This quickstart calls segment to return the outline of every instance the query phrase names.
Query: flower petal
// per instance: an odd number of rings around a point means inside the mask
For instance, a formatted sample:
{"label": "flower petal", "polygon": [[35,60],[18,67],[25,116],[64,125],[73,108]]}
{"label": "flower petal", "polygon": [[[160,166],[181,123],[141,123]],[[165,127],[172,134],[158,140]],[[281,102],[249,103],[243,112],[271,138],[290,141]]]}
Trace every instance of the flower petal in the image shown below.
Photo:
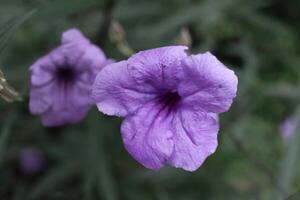
{"label": "flower petal", "polygon": [[[63,44],[59,47],[61,59],[59,60],[64,61],[57,65],[59,66],[66,65],[70,67],[78,67],[78,63],[84,55],[90,55],[91,53],[90,49],[92,49],[94,55],[93,59],[99,59],[103,60],[106,59],[102,57],[105,57],[102,51],[98,48],[91,44],[89,40],[77,29],[69,29],[62,34],[61,43]],[[82,60],[86,61],[91,58],[89,56],[88,59],[84,59]],[[95,47],[98,51],[93,51]],[[59,57],[60,56],[55,55],[57,56],[53,58]]]}
{"label": "flower petal", "polygon": [[148,85],[148,87],[152,87],[163,92],[167,90],[176,90],[182,71],[180,66],[181,64],[181,60],[187,57],[186,51],[189,47],[181,46],[168,46],[170,47],[165,47],[148,50],[137,53],[132,56],[128,59],[128,65],[129,69],[136,81],[140,84]]}
{"label": "flower petal", "polygon": [[93,86],[92,97],[95,101],[99,110],[104,113],[110,115],[125,116],[134,112],[140,107],[150,100],[156,96],[155,91],[146,91],[143,85],[137,84],[135,80],[131,76],[130,72],[128,70],[126,61],[121,61],[123,62],[114,63],[107,66],[98,74],[95,81]]}
{"label": "flower petal", "polygon": [[44,126],[52,127],[64,125],[65,124],[76,123],[82,120],[85,116],[88,110],[89,109],[82,107],[84,108],[80,108],[72,109],[66,111],[66,110],[59,112],[52,110],[42,115],[42,122]]}
{"label": "flower petal", "polygon": [[33,114],[37,114],[37,115],[45,113],[48,109],[50,109],[52,101],[52,94],[51,89],[52,91],[53,84],[49,84],[44,86],[41,88],[34,88],[32,87],[30,91],[30,97],[29,108],[31,113]]}
{"label": "flower petal", "polygon": [[87,42],[88,42],[88,40],[78,29],[74,28],[68,30],[64,32],[63,32],[61,41],[63,45],[64,44],[78,42],[82,41]]}
{"label": "flower petal", "polygon": [[90,91],[82,85],[77,84],[67,89],[60,88],[60,85],[53,85],[51,89],[51,93],[50,104],[50,109],[46,112],[42,113],[42,119],[43,125],[48,126],[58,126],[69,123],[76,123],[80,121],[85,116],[88,111],[90,107]]}
{"label": "flower petal", "polygon": [[85,50],[84,52],[79,58],[76,63],[77,69],[78,70],[77,74],[80,76],[77,78],[84,82],[89,84],[92,85],[96,77],[96,76],[100,71],[106,64],[108,62],[102,50],[97,47],[93,45],[89,45]]}
{"label": "flower petal", "polygon": [[70,92],[70,102],[74,109],[83,107],[87,107],[91,105],[92,105],[92,101],[91,96],[92,89],[91,84],[81,83],[83,82],[78,81],[75,85]]}
{"label": "flower petal", "polygon": [[179,86],[178,92],[183,98],[183,104],[188,107],[209,112],[219,113],[227,111],[231,105],[235,96],[236,96],[238,79],[237,78],[233,71],[229,69],[220,62],[216,57],[209,53],[194,55],[190,56],[183,61],[184,72],[185,74],[183,79]]}
{"label": "flower petal", "polygon": [[31,79],[31,86],[34,87],[41,87],[45,85],[50,83],[54,79],[53,74],[53,69],[55,68],[54,64],[51,59],[50,60],[48,56],[47,58],[46,56],[39,59],[39,60],[30,67]]}
{"label": "flower petal", "polygon": [[188,171],[194,171],[199,168],[208,156],[215,152],[218,143],[217,138],[219,127],[216,114],[210,114],[193,112],[185,110],[181,110],[174,119],[173,125],[177,132],[173,135],[174,149],[173,153],[168,161],[169,164],[175,167],[182,168]]}
{"label": "flower petal", "polygon": [[163,107],[153,101],[145,105],[134,114],[126,118],[123,123],[121,129],[123,140],[125,147],[130,154],[139,162],[144,166],[151,169],[158,169],[164,165],[173,151],[173,139],[172,141],[173,132],[171,124],[172,120],[172,115],[169,115]]}

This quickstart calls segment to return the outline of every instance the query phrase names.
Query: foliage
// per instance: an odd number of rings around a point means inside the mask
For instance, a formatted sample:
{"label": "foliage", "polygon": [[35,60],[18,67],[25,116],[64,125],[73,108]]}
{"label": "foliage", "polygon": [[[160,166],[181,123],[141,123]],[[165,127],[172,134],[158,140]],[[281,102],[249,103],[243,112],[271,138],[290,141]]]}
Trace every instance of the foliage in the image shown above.
{"label": "foliage", "polygon": [[[207,0],[154,0],[150,1],[124,0],[0,0],[0,66],[9,82],[23,95],[24,101],[11,104],[0,102],[0,199],[94,199],[116,200],[121,199],[157,199],[161,200],[198,199],[281,199],[297,192],[300,187],[300,176],[298,156],[299,135],[295,136],[293,142],[283,141],[278,132],[278,126],[287,117],[294,114],[299,119],[299,111],[300,41],[300,1],[260,0],[225,0],[221,1]],[[99,114],[94,107],[86,119],[78,125],[56,128],[46,128],[42,126],[38,117],[30,115],[28,109],[28,68],[37,58],[53,48],[58,44],[61,32],[72,27],[77,27],[102,48],[110,58],[126,59],[109,39],[108,28],[113,19],[123,25],[128,42],[135,51],[166,45],[173,45],[182,27],[186,27],[190,30],[193,41],[191,53],[210,51],[238,73],[239,80],[239,92],[231,111],[221,115],[221,127],[218,150],[198,171],[191,173],[167,167],[159,171],[151,171],[142,167],[130,157],[123,147],[119,131],[120,119]],[[26,175],[21,172],[18,162],[19,152],[24,148],[33,146],[42,149],[47,161],[46,167],[43,171],[33,176]]]}

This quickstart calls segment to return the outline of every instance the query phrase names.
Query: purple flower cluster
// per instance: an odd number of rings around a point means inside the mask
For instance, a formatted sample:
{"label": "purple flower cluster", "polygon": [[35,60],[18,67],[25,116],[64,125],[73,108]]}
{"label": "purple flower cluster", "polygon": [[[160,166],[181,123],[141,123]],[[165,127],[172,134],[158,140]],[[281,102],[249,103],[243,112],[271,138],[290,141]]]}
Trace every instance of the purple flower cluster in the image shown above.
{"label": "purple flower cluster", "polygon": [[181,46],[172,46],[142,51],[133,55],[127,60],[114,63],[108,60],[100,49],[91,43],[75,28],[64,33],[62,37],[62,45],[40,59],[30,68],[31,77],[30,109],[33,114],[41,115],[43,124],[47,126],[56,126],[80,121],[86,114],[92,103],[96,103],[99,110],[105,114],[126,117],[121,127],[122,138],[126,149],[133,157],[145,167],[156,170],[165,165],[169,165],[191,171],[198,169],[208,156],[215,152],[218,143],[217,138],[219,127],[218,114],[227,111],[230,107],[236,95],[238,81],[235,74],[210,53],[187,55],[187,47]]}

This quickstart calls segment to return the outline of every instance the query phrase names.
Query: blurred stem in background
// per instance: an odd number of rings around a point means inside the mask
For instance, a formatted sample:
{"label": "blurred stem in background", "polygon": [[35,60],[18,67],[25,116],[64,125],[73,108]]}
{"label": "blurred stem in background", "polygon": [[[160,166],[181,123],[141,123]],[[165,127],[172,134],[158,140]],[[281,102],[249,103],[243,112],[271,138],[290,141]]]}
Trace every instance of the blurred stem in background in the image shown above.
{"label": "blurred stem in background", "polygon": [[[281,167],[278,180],[278,186],[283,189],[284,192],[285,190],[285,193],[288,193],[289,189],[293,183],[293,178],[295,173],[296,173],[295,169],[297,158],[298,160],[298,155],[299,147],[298,147],[300,139],[299,129],[300,115],[300,107],[298,107],[295,117],[296,119],[296,128],[293,133],[291,138],[287,141],[286,146],[286,151],[281,163]],[[283,194],[277,191],[274,191],[275,197],[272,199],[276,199],[280,200],[285,198],[288,196],[283,196]]]}
{"label": "blurred stem in background", "polygon": [[[118,50],[123,54],[128,57],[135,53],[135,52],[131,46],[126,39],[126,33],[123,28],[121,24],[117,21],[113,21],[110,25],[109,30],[109,37],[113,44],[114,43],[116,45]],[[184,28],[181,28],[180,32],[177,37],[175,41],[175,44],[178,45],[182,45],[186,46],[191,47],[192,43],[192,38],[189,29],[186,27],[182,27]]]}
{"label": "blurred stem in background", "polygon": [[180,33],[175,42],[177,45],[181,45],[189,47],[191,47],[192,43],[192,39],[189,29],[187,27],[183,27],[182,29],[181,27]]}
{"label": "blurred stem in background", "polygon": [[126,56],[131,56],[134,52],[135,51],[131,48],[126,39],[126,34],[123,28],[119,22],[117,21],[113,21],[110,26],[109,29],[109,36],[112,43],[116,44],[117,48],[120,52]]}
{"label": "blurred stem in background", "polygon": [[4,76],[4,75],[0,69],[0,97],[6,101],[9,102],[20,101],[21,99],[21,98],[17,92],[8,84]]}
{"label": "blurred stem in background", "polygon": [[11,129],[13,125],[14,120],[16,116],[17,115],[13,112],[10,112],[7,117],[3,120],[2,126],[0,134],[0,164],[1,164],[5,155],[7,144],[11,131]]}
{"label": "blurred stem in background", "polygon": [[[104,121],[103,116],[102,115],[99,121],[99,113],[93,112],[89,121],[89,133],[87,143],[88,141],[88,147],[86,150],[89,156],[87,160],[88,165],[87,166],[88,180],[85,190],[86,195],[86,199],[90,199],[91,195],[90,196],[89,191],[92,187],[93,183],[95,184],[99,192],[99,198],[103,198],[107,200],[115,200],[119,199],[118,194],[116,187],[115,181],[111,172],[109,164],[109,160],[104,148],[104,140],[103,136],[105,132],[110,131],[106,129],[108,128],[103,128],[99,122],[100,120]],[[101,134],[99,134],[99,130],[103,130]]]}

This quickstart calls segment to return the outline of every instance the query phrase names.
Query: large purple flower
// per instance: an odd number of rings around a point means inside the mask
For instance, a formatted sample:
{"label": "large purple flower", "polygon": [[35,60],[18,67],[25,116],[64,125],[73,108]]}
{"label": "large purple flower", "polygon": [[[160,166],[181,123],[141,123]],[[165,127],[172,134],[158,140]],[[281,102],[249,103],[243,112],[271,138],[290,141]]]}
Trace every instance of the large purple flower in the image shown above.
{"label": "large purple flower", "polygon": [[186,52],[187,47],[181,46],[171,46],[139,52],[127,60],[109,65],[98,74],[93,87],[92,97],[96,100],[99,110],[105,114],[126,117],[121,128],[122,137],[126,148],[131,155],[144,166],[151,169],[158,169],[167,164],[190,171],[197,170],[208,156],[215,152],[217,145],[217,137],[219,126],[217,114],[227,111],[231,105],[234,97],[236,96],[238,80],[234,73],[220,62],[216,57],[209,53],[188,56]]}
{"label": "large purple flower", "polygon": [[88,39],[83,36],[79,30],[75,29],[71,29],[63,33],[62,38],[61,45],[37,61],[30,67],[31,77],[30,106],[31,113],[43,116],[42,117],[42,121],[45,126],[57,126],[80,121],[86,114],[91,104],[91,100],[90,97],[92,85],[98,72],[106,65],[108,61],[101,49],[90,43]]}

